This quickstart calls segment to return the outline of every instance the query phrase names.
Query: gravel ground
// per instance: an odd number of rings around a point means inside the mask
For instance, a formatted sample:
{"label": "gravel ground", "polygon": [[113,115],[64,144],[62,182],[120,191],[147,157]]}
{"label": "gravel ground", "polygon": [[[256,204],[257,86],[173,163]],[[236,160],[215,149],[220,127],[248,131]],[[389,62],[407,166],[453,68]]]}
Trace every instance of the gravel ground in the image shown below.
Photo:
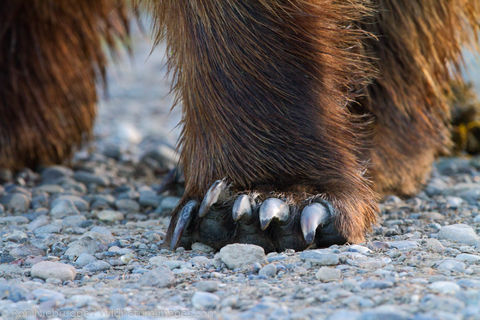
{"label": "gravel ground", "polygon": [[334,246],[327,249],[264,254],[260,247],[236,244],[224,247],[218,254],[203,244],[195,244],[191,252],[180,248],[173,252],[161,247],[169,220],[168,213],[178,200],[178,193],[156,193],[162,177],[175,161],[175,154],[171,147],[179,130],[172,129],[179,118],[178,110],[166,118],[172,99],[167,95],[168,81],[164,79],[163,57],[159,49],[144,62],[149,46],[143,39],[136,39],[139,54],[130,62],[124,61],[111,72],[110,100],[101,103],[95,141],[77,154],[69,166],[53,166],[36,172],[25,170],[15,175],[0,169],[0,314],[2,319],[145,319],[168,318],[195,319],[401,319],[480,319],[480,158],[461,158],[441,159],[435,166],[432,178],[425,190],[413,198],[405,200],[390,195],[382,204],[382,217],[365,244]]}

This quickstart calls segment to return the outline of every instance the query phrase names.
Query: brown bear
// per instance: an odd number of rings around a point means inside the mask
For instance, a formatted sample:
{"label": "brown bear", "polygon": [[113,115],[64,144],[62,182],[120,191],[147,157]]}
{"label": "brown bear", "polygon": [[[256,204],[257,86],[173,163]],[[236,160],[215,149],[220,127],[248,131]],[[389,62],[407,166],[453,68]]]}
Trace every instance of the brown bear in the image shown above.
{"label": "brown bear", "polygon": [[[475,45],[480,22],[480,4],[478,0],[271,0],[242,1],[238,0],[158,0],[139,3],[154,15],[157,41],[166,40],[175,93],[183,105],[180,165],[184,169],[186,188],[180,206],[174,211],[167,237],[172,248],[200,241],[218,248],[229,242],[243,242],[259,244],[268,250],[297,249],[363,240],[365,233],[375,221],[379,196],[386,193],[412,195],[424,183],[434,158],[449,148],[449,82],[458,78],[463,46]],[[95,77],[104,75],[105,57],[101,47],[103,39],[111,46],[128,35],[128,11],[125,3],[119,0],[58,1],[54,0],[11,0],[0,3],[0,125],[0,165],[12,168],[57,162],[65,158],[91,129],[96,99]]]}

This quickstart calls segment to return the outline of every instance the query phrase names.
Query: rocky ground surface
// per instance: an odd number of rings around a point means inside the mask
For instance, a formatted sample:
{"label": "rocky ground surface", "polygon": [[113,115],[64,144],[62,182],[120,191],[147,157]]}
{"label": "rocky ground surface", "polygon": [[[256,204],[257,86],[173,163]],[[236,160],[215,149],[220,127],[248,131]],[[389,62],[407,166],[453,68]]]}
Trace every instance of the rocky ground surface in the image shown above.
{"label": "rocky ground surface", "polygon": [[[230,245],[216,253],[202,244],[195,244],[192,250],[179,249],[171,251],[162,247],[169,219],[168,213],[179,200],[176,192],[157,193],[162,177],[175,161],[175,154],[169,146],[177,133],[170,124],[179,120],[178,111],[165,120],[171,100],[166,94],[168,88],[167,81],[158,76],[164,74],[161,54],[155,53],[145,63],[145,54],[133,58],[134,72],[127,61],[112,71],[111,99],[101,104],[96,142],[78,153],[69,165],[44,168],[37,171],[25,170],[16,174],[0,169],[0,318],[5,319],[143,319],[171,318],[192,319],[383,319],[480,319],[480,158],[456,158],[440,160],[435,167],[432,178],[425,190],[413,198],[404,200],[390,195],[382,204],[382,218],[365,243],[298,252],[290,251],[266,254],[256,246]],[[138,46],[148,53],[148,45],[141,41]]]}

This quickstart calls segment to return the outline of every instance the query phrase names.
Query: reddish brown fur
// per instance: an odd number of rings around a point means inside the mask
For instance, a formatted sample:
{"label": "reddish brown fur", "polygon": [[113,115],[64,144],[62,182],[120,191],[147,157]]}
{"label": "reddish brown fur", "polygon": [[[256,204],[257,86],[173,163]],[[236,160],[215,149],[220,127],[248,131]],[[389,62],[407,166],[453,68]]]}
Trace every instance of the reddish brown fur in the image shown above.
{"label": "reddish brown fur", "polygon": [[96,76],[104,76],[106,60],[102,41],[111,47],[115,46],[115,37],[125,38],[127,34],[127,13],[125,4],[119,0],[7,0],[0,2],[0,115],[0,167],[18,169],[26,166],[33,167],[39,164],[48,164],[57,163],[70,156],[73,147],[82,142],[92,129],[97,99],[96,86]]}

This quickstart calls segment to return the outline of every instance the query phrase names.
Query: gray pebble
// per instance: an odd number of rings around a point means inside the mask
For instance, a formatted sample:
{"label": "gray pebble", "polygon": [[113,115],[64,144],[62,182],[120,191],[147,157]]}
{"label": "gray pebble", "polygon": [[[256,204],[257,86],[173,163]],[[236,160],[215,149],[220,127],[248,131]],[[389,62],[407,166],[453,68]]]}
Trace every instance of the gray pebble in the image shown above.
{"label": "gray pebble", "polygon": [[438,263],[437,268],[439,271],[448,272],[464,272],[465,270],[465,263],[452,259],[445,259]]}
{"label": "gray pebble", "polygon": [[33,265],[31,269],[31,276],[35,278],[35,277],[43,279],[54,278],[61,280],[61,281],[74,280],[76,274],[76,270],[73,266],[66,264],[58,262],[43,261]]}
{"label": "gray pebble", "polygon": [[451,295],[455,294],[460,291],[460,286],[454,282],[448,281],[437,281],[429,285],[429,288],[433,291],[437,293],[446,294],[451,294]]}
{"label": "gray pebble", "polygon": [[96,300],[93,296],[84,294],[77,294],[79,295],[74,295],[70,297],[67,301],[67,303],[74,305],[76,308],[80,308],[93,305],[96,304]]}
{"label": "gray pebble", "polygon": [[135,200],[129,199],[120,199],[114,202],[117,209],[123,212],[131,213],[132,212],[136,212],[140,211],[140,206]]}
{"label": "gray pebble", "polygon": [[197,242],[196,242],[192,244],[191,248],[193,251],[205,253],[211,253],[215,251],[213,248],[205,244]]}
{"label": "gray pebble", "polygon": [[62,225],[65,227],[79,227],[83,225],[87,219],[82,215],[73,215],[71,216],[65,217],[62,221]]}
{"label": "gray pebble", "polygon": [[219,282],[214,280],[208,280],[206,281],[201,281],[194,284],[196,288],[200,291],[210,292],[214,292],[217,291],[219,286]]}
{"label": "gray pebble", "polygon": [[90,272],[99,272],[107,270],[111,268],[111,265],[104,261],[99,260],[88,263],[82,268]]}
{"label": "gray pebble", "polygon": [[231,269],[235,269],[247,266],[257,262],[261,263],[265,261],[265,253],[263,248],[255,245],[247,244],[230,244],[223,247],[217,255],[220,260],[224,262],[227,267]]}
{"label": "gray pebble", "polygon": [[433,238],[429,238],[429,239],[424,240],[424,245],[426,249],[436,252],[443,252],[445,249],[441,242],[438,240]]}
{"label": "gray pebble", "polygon": [[442,239],[460,243],[470,245],[474,245],[479,242],[479,238],[473,228],[467,225],[463,224],[453,224],[455,225],[450,225],[442,227],[439,233],[439,239]]}
{"label": "gray pebble", "polygon": [[28,237],[26,233],[22,231],[18,230],[12,230],[14,231],[5,234],[2,236],[6,239],[4,240],[15,242],[23,242],[28,239]]}
{"label": "gray pebble", "polygon": [[28,218],[27,218],[23,216],[7,216],[5,217],[0,217],[0,225],[5,224],[24,224],[29,222]]}
{"label": "gray pebble", "polygon": [[139,194],[139,202],[141,206],[148,207],[152,207],[156,208],[160,205],[162,198],[156,194],[156,192],[152,190],[141,190]]}
{"label": "gray pebble", "polygon": [[379,280],[368,280],[361,283],[360,288],[365,290],[366,289],[384,289],[393,287],[393,283],[391,281]]}
{"label": "gray pebble", "polygon": [[161,288],[166,287],[172,285],[175,281],[175,277],[173,273],[167,268],[163,267],[159,267],[147,272],[143,274],[139,281],[140,284],[144,286],[151,286]]}
{"label": "gray pebble", "polygon": [[80,214],[79,210],[78,210],[73,201],[72,201],[68,199],[64,199],[66,200],[61,200],[56,202],[54,206],[53,205],[50,211],[50,214],[52,217],[57,219],[62,218],[67,216],[78,215]]}
{"label": "gray pebble", "polygon": [[61,187],[61,186],[53,184],[44,184],[46,185],[41,185],[37,187],[34,189],[36,193],[39,192],[43,192],[51,194],[59,193],[63,193],[64,192],[64,188]]}
{"label": "gray pebble", "polygon": [[104,176],[98,175],[85,171],[76,171],[73,177],[76,181],[87,184],[96,184],[102,186],[108,186],[109,184],[109,180],[108,178]]}
{"label": "gray pebble", "polygon": [[42,171],[41,176],[41,177],[44,182],[51,182],[60,179],[60,178],[71,177],[73,176],[73,171],[69,168],[61,166],[53,166],[46,168]]}
{"label": "gray pebble", "polygon": [[110,309],[116,310],[120,310],[125,308],[127,305],[127,301],[126,297],[120,294],[114,294],[110,296]]}
{"label": "gray pebble", "polygon": [[323,267],[319,268],[315,275],[315,277],[319,280],[323,282],[327,282],[336,281],[340,279],[341,279],[342,274],[340,270],[334,268],[328,267]]}
{"label": "gray pebble", "polygon": [[68,200],[72,201],[77,209],[80,211],[86,211],[89,209],[89,205],[87,201],[78,196],[72,195],[62,195],[58,197],[51,203],[51,208],[55,207],[57,204],[63,201]]}
{"label": "gray pebble", "polygon": [[170,213],[176,208],[180,201],[180,198],[176,197],[168,196],[162,199],[159,206],[156,208],[155,213],[162,214],[160,215],[165,215]]}
{"label": "gray pebble", "polygon": [[76,266],[81,268],[97,260],[94,256],[88,253],[81,253],[75,261],[75,264]]}
{"label": "gray pebble", "polygon": [[307,250],[300,253],[300,258],[313,264],[322,266],[335,265],[339,264],[340,260],[339,255],[320,249],[321,250]]}
{"label": "gray pebble", "polygon": [[455,259],[461,261],[469,263],[476,263],[480,262],[480,257],[479,255],[463,253],[458,255],[457,255]]}
{"label": "gray pebble", "polygon": [[275,277],[277,272],[277,269],[275,264],[271,263],[262,267],[259,271],[259,275],[262,276],[269,278],[271,277]]}
{"label": "gray pebble", "polygon": [[100,220],[108,222],[112,222],[119,221],[124,219],[124,215],[122,212],[111,210],[104,210],[97,212],[96,215],[98,218]]}
{"label": "gray pebble", "polygon": [[194,308],[203,310],[204,309],[211,309],[215,308],[220,301],[220,298],[216,295],[211,293],[205,292],[195,292],[192,298],[192,304]]}
{"label": "gray pebble", "polygon": [[22,193],[13,193],[3,196],[0,200],[0,201],[5,207],[8,210],[16,212],[23,212],[27,211],[30,206],[30,198],[26,195]]}
{"label": "gray pebble", "polygon": [[38,237],[42,238],[47,236],[52,233],[60,233],[62,229],[62,225],[56,223],[52,223],[36,228],[33,232],[37,238]]}
{"label": "gray pebble", "polygon": [[13,302],[17,302],[25,300],[27,300],[29,293],[24,287],[19,285],[11,284],[5,281],[0,281],[0,300],[3,299],[7,299]]}
{"label": "gray pebble", "polygon": [[359,318],[360,314],[358,311],[346,310],[337,310],[339,311],[335,311],[334,313],[327,317],[327,320],[355,320]]}
{"label": "gray pebble", "polygon": [[363,312],[358,318],[358,320],[406,320],[410,318],[408,314],[399,308],[395,306],[390,306],[386,305],[388,306],[383,306]]}
{"label": "gray pebble", "polygon": [[92,254],[100,250],[102,245],[95,240],[90,237],[84,237],[69,244],[68,248],[64,254],[71,260],[73,260],[78,257],[83,253],[87,253]]}
{"label": "gray pebble", "polygon": [[388,242],[391,247],[396,248],[401,251],[409,251],[417,248],[418,247],[418,243],[415,241],[407,240],[404,240],[400,241],[394,241]]}

